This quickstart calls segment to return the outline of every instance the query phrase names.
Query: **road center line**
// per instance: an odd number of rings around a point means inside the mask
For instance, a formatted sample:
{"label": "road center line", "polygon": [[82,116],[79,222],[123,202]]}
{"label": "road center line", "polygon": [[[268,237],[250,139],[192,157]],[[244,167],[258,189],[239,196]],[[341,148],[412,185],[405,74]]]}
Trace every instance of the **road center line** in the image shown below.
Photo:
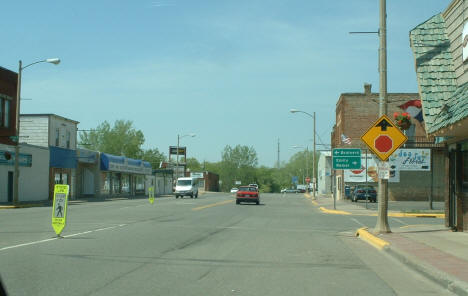
{"label": "road center line", "polygon": [[217,206],[226,204],[231,203],[235,200],[228,200],[226,201],[219,202],[217,203],[209,204],[207,205],[194,208],[191,209],[194,211],[200,210],[204,209]]}
{"label": "road center line", "polygon": [[[56,237],[52,238],[36,241],[10,246],[0,248],[0,251],[27,246],[43,243],[59,239],[59,237]],[[124,226],[128,224],[120,224],[120,225],[103,228],[92,230],[77,233],[63,236],[63,238],[67,238],[86,234],[99,231],[111,229]]]}

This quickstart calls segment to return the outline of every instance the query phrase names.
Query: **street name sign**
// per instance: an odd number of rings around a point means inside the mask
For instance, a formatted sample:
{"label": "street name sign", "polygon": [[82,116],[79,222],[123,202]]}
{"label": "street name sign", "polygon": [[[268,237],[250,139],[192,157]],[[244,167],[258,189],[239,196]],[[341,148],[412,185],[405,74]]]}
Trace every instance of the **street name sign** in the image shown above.
{"label": "street name sign", "polygon": [[344,169],[351,169],[353,170],[357,169],[361,169],[361,149],[351,148],[337,148],[332,150],[332,157],[333,169],[337,170]]}
{"label": "street name sign", "polygon": [[407,137],[400,130],[386,115],[383,115],[373,124],[361,138],[361,139],[369,148],[380,160],[385,161],[402,145],[407,141]]}
{"label": "street name sign", "polygon": [[155,200],[154,193],[154,187],[149,187],[148,189],[149,197],[149,201],[152,205],[154,202],[154,198]]}
{"label": "street name sign", "polygon": [[69,189],[69,185],[57,184],[54,187],[54,193],[52,219],[52,226],[58,237],[66,226],[67,208]]}

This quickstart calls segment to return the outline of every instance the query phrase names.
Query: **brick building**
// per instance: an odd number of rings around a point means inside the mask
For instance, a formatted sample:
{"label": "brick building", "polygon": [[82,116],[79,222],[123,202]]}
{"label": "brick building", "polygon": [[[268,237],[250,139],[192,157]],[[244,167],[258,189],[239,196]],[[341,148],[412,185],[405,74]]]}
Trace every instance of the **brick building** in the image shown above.
{"label": "brick building", "polygon": [[[372,93],[371,84],[364,84],[364,93],[345,93],[341,94],[336,105],[336,123],[331,134],[331,142],[332,148],[361,148],[365,153],[367,146],[359,139],[379,117],[379,93]],[[433,200],[443,200],[443,193],[444,183],[443,176],[439,175],[434,176],[430,171],[401,171],[395,181],[390,180],[389,187],[389,200],[428,200],[430,195]],[[433,156],[432,171],[438,171],[443,169],[443,145],[434,144],[434,138],[427,138],[424,124],[415,119],[411,119],[412,125],[410,129],[405,132],[409,138],[404,148],[431,148]],[[419,93],[387,93],[388,113],[403,112],[399,106],[409,101],[419,99]],[[344,198],[344,185],[357,185],[349,179],[343,170],[336,170],[332,179],[334,191],[338,198]],[[345,137],[352,142],[346,145],[341,136]],[[368,183],[377,186],[376,182],[370,177]]]}

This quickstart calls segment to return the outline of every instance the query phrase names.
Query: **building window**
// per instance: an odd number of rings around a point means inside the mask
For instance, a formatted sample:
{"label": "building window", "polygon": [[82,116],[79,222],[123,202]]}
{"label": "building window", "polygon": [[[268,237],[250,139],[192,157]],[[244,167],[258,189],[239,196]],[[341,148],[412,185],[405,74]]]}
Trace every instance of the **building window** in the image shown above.
{"label": "building window", "polygon": [[70,148],[70,145],[71,135],[70,131],[67,131],[66,134],[66,147],[69,148]]}
{"label": "building window", "polygon": [[0,94],[0,127],[9,128],[10,126],[10,114],[11,98],[7,96],[3,95]]}
{"label": "building window", "polygon": [[3,122],[4,122],[3,126],[7,128],[10,127],[10,100],[5,100],[4,107],[5,112],[3,114]]}
{"label": "building window", "polygon": [[55,146],[59,147],[57,146],[59,146],[59,142],[60,132],[59,128],[56,128],[55,135]]}

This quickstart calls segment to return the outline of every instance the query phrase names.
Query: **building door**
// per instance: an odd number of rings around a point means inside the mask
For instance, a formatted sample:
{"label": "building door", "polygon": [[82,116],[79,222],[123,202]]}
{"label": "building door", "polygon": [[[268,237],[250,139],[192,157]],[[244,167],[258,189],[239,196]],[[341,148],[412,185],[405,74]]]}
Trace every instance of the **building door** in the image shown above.
{"label": "building door", "polygon": [[7,192],[8,203],[13,201],[13,172],[9,171],[8,174]]}
{"label": "building door", "polygon": [[449,153],[449,227],[453,227],[457,226],[457,213],[456,192],[456,168],[457,162],[456,155],[456,151],[452,151],[450,152]]}

